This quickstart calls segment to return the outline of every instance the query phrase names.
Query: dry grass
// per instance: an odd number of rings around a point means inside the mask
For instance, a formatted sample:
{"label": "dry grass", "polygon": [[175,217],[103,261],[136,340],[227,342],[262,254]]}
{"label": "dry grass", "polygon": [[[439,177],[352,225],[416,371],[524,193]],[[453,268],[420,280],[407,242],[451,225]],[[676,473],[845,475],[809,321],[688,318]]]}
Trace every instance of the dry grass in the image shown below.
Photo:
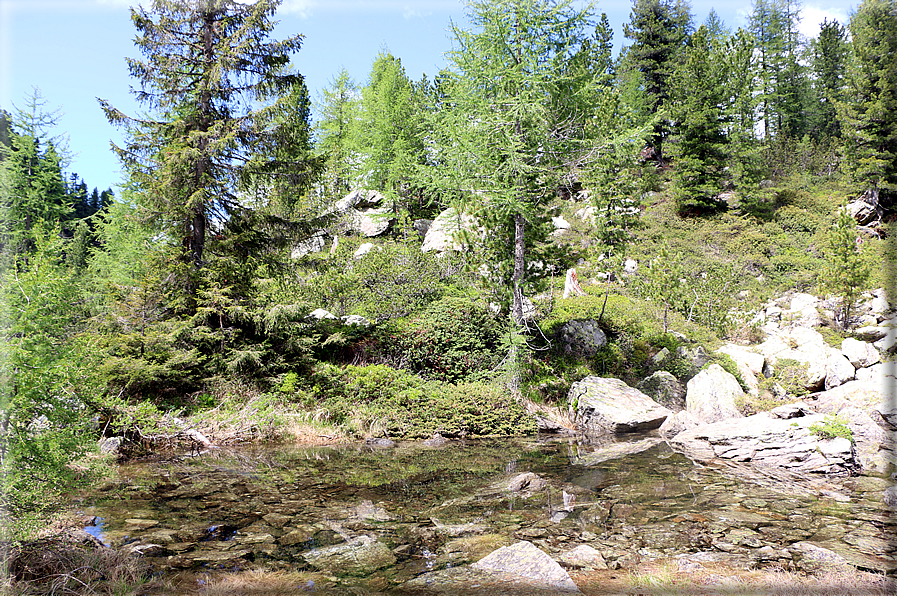
{"label": "dry grass", "polygon": [[5,549],[2,556],[6,563],[3,590],[4,594],[26,595],[37,594],[91,594],[120,595],[133,594],[148,581],[147,569],[140,560],[117,551],[90,543],[78,543],[65,536],[38,539]]}
{"label": "dry grass", "polygon": [[897,585],[892,577],[850,569],[811,575],[776,569],[745,570],[719,564],[708,563],[695,570],[679,571],[675,560],[647,562],[635,570],[576,572],[571,574],[586,596],[632,595],[671,596],[883,596],[897,594]]}
{"label": "dry grass", "polygon": [[252,569],[233,573],[214,573],[192,574],[181,576],[176,583],[157,592],[153,590],[149,593],[201,596],[252,596],[256,595],[275,596],[289,596],[308,593],[323,594],[336,594],[340,592],[330,590],[334,585],[323,574],[311,572],[283,571],[274,571],[258,569]]}

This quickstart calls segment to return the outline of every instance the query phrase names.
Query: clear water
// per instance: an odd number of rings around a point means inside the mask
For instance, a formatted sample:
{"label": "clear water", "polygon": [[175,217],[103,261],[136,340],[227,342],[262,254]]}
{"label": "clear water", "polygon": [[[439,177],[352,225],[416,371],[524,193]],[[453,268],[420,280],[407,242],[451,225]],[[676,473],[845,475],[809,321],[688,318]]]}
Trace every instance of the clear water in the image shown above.
{"label": "clear water", "polygon": [[[356,446],[302,448],[287,446],[212,451],[197,457],[183,457],[121,466],[116,480],[81,496],[77,506],[102,520],[91,530],[111,545],[140,550],[160,575],[255,568],[278,570],[314,569],[307,556],[366,535],[380,542],[392,553],[392,561],[375,572],[325,567],[322,572],[350,586],[362,574],[368,586],[374,576],[386,590],[427,571],[465,564],[495,547],[527,539],[555,557],[582,543],[600,550],[610,566],[625,567],[635,561],[703,551],[723,552],[754,561],[756,565],[788,565],[787,547],[803,540],[832,549],[862,568],[890,572],[897,568],[897,552],[891,544],[896,522],[881,503],[887,480],[864,476],[841,482],[843,496],[837,499],[807,491],[766,486],[696,464],[649,436],[619,441],[509,439],[472,441],[433,448],[410,443],[387,449]],[[509,492],[508,481],[528,471],[544,479],[544,486],[530,492]]]}

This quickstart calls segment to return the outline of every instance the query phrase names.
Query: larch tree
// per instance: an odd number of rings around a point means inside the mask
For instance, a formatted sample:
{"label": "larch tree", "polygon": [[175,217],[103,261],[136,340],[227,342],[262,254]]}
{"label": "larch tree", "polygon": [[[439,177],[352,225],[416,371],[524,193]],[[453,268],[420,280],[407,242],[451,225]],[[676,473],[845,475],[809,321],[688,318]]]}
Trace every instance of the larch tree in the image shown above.
{"label": "larch tree", "polygon": [[122,146],[113,145],[134,184],[148,203],[148,212],[165,233],[179,242],[182,277],[188,301],[195,297],[198,275],[204,267],[208,242],[225,236],[228,223],[251,211],[240,193],[247,186],[258,185],[258,176],[306,182],[318,172],[301,151],[272,150],[282,141],[289,144],[296,137],[294,128],[276,115],[284,110],[283,104],[297,99],[296,88],[303,85],[302,76],[290,71],[290,57],[299,50],[304,36],[296,34],[278,42],[269,38],[276,23],[272,18],[281,0],[260,0],[250,3],[233,0],[154,0],[150,8],[131,8],[131,18],[138,32],[135,42],[145,59],[128,59],[130,73],[140,86],[132,92],[150,112],[146,117],[129,117],[103,100],[99,100],[110,122],[125,129],[128,141]]}
{"label": "larch tree", "polygon": [[352,189],[354,178],[353,171],[357,158],[353,143],[352,131],[356,125],[360,92],[355,82],[343,67],[326,88],[322,90],[318,100],[315,104],[317,119],[315,127],[315,148],[325,160],[324,185],[324,195],[342,195]]}
{"label": "larch tree", "polygon": [[552,2],[533,0],[473,0],[467,4],[472,30],[453,25],[454,47],[448,55],[450,66],[439,82],[443,95],[431,136],[431,187],[442,196],[456,196],[461,211],[474,217],[485,230],[484,240],[476,244],[487,253],[488,275],[516,326],[524,326],[524,286],[528,280],[527,252],[544,226],[546,203],[587,163],[598,156],[601,148],[594,136],[600,125],[595,122],[602,96],[601,77],[585,76],[583,70],[571,67],[594,25],[591,5],[578,10],[571,0]]}

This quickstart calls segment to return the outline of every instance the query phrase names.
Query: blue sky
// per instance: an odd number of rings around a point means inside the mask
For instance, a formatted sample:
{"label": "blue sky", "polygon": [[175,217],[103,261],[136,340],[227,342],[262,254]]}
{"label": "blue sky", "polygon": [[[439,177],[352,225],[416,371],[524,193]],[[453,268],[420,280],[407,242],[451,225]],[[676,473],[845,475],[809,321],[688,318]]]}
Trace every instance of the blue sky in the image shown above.
{"label": "blue sky", "polygon": [[[108,124],[95,98],[102,98],[131,116],[140,112],[129,93],[131,83],[124,57],[140,57],[132,42],[135,34],[129,15],[130,0],[0,0],[0,107],[21,106],[36,86],[47,101],[46,110],[58,109],[61,115],[56,133],[67,133],[72,158],[67,170],[78,173],[90,187],[115,187],[121,179],[119,163],[109,148],[110,140],[120,141],[119,132]],[[374,59],[382,48],[400,58],[410,78],[417,80],[425,73],[431,78],[445,64],[444,53],[450,49],[449,24],[453,21],[463,26],[467,23],[462,0],[285,0],[278,13],[277,38],[300,32],[306,36],[303,48],[294,59],[295,67],[305,76],[314,100],[343,66],[360,85],[364,83]],[[850,0],[818,0],[804,2],[802,28],[809,37],[818,32],[818,25],[826,16],[846,23],[858,2]],[[752,0],[692,0],[692,12],[697,23],[703,22],[712,7],[732,29],[745,25]],[[614,40],[618,49],[624,41],[621,25],[629,20],[631,1],[598,1],[597,12],[606,12],[615,31]]]}

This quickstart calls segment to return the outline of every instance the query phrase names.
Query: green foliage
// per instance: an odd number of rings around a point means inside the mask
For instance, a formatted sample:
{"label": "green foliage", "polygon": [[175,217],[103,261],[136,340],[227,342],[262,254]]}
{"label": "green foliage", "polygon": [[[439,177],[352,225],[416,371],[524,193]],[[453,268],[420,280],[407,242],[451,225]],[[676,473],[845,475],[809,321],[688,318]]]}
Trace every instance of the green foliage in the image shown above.
{"label": "green foliage", "polygon": [[837,222],[829,232],[828,241],[827,261],[822,282],[825,287],[841,296],[842,301],[839,310],[839,317],[842,328],[846,330],[851,326],[851,312],[858,296],[862,293],[870,274],[866,263],[862,258],[862,244],[856,232],[856,223],[845,207],[839,209]]}
{"label": "green foliage", "polygon": [[328,197],[343,195],[351,190],[354,177],[355,160],[353,135],[359,101],[359,89],[344,67],[332,80],[327,88],[322,90],[320,99],[314,105],[317,115],[315,129],[315,147],[317,152],[324,156],[326,165],[323,177],[324,195]]}
{"label": "green foliage", "polygon": [[94,347],[88,337],[81,335],[84,329],[84,313],[79,310],[77,274],[64,265],[59,229],[45,229],[37,222],[33,231],[34,249],[25,264],[1,272],[0,321],[0,442],[0,506],[11,517],[3,525],[13,524],[20,516],[38,514],[57,505],[60,494],[94,477],[90,468],[77,468],[71,465],[94,448],[90,427],[95,405],[99,397],[94,372]]}
{"label": "green foliage", "polygon": [[443,290],[442,284],[450,280],[456,272],[451,256],[440,259],[433,253],[422,253],[415,237],[404,240],[381,242],[360,258],[353,257],[358,242],[343,240],[334,256],[306,258],[307,267],[314,268],[300,292],[306,301],[329,310],[338,316],[357,314],[377,322],[384,322],[416,313],[431,302],[439,298]]}
{"label": "green foliage", "polygon": [[402,367],[416,372],[425,378],[449,382],[459,382],[487,377],[497,366],[503,354],[510,350],[510,346],[502,346],[504,336],[499,321],[487,310],[463,297],[449,297],[433,303],[421,315],[410,320],[396,338],[395,355]]}
{"label": "green foliage", "polygon": [[678,209],[682,213],[697,212],[720,209],[725,206],[718,198],[728,159],[728,123],[723,107],[730,94],[726,86],[729,80],[728,63],[723,56],[724,49],[702,25],[692,37],[679,66],[671,78],[671,113],[674,123],[672,140],[675,165],[673,181]]}
{"label": "green foliage", "polygon": [[880,190],[880,201],[886,206],[891,206],[897,193],[897,63],[892,59],[897,51],[897,5],[891,0],[865,0],[851,19],[850,25],[853,59],[849,62],[846,91],[843,102],[838,104],[842,130],[846,135],[847,168],[854,182],[862,188]]}
{"label": "green foliage", "polygon": [[848,420],[841,416],[837,415],[826,415],[822,423],[815,423],[809,426],[810,432],[825,439],[844,438],[848,439],[851,443],[855,442],[851,429],[847,426]]}
{"label": "green foliage", "polygon": [[328,412],[332,420],[347,424],[361,434],[377,431],[395,438],[426,438],[437,432],[445,436],[460,437],[531,434],[536,430],[535,423],[514,399],[495,386],[483,383],[450,384],[424,380],[407,372],[381,365],[361,367],[349,366],[343,369],[330,365],[319,365],[311,377],[312,391],[318,406]]}
{"label": "green foliage", "polygon": [[[154,222],[180,251],[168,270],[176,276],[188,310],[196,294],[201,270],[208,266],[207,242],[217,257],[226,254],[238,269],[247,263],[245,249],[265,245],[273,231],[300,227],[279,217],[292,200],[283,193],[284,189],[309,188],[317,172],[317,162],[308,155],[308,101],[303,78],[289,71],[289,57],[301,47],[302,35],[295,34],[280,42],[269,39],[275,23],[271,18],[280,0],[265,0],[254,3],[154,3],[150,9],[136,7],[130,12],[138,34],[134,41],[146,59],[129,61],[132,75],[139,81],[138,100],[152,112],[148,117],[130,118],[103,100],[99,101],[110,123],[125,128],[126,145],[114,147]],[[252,202],[264,188],[271,190],[273,208],[253,210]],[[259,249],[248,251],[251,258],[263,256]]]}

